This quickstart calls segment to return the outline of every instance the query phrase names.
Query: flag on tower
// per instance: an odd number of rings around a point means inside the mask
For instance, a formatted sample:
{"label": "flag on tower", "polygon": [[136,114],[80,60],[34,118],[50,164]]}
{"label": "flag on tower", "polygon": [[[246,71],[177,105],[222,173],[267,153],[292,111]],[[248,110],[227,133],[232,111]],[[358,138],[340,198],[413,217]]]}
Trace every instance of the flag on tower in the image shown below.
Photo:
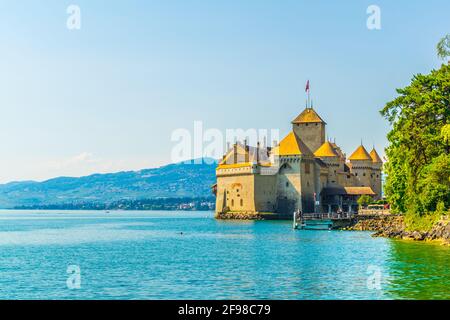
{"label": "flag on tower", "polygon": [[310,83],[308,79],[307,81],[305,91],[306,92],[310,93],[309,92],[310,88]]}

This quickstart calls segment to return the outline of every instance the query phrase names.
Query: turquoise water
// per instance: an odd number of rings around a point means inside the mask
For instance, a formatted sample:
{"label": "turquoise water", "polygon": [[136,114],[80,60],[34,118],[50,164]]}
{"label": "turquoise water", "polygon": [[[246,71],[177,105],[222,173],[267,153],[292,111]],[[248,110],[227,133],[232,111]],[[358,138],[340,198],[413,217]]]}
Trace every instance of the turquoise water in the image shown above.
{"label": "turquoise water", "polygon": [[[216,221],[211,213],[155,212],[14,212],[2,211],[0,215],[0,299],[450,299],[450,248],[437,245],[373,238],[366,232],[322,231],[293,231],[289,222],[270,221],[256,222]],[[80,267],[80,289],[69,289],[67,268],[72,265]]]}

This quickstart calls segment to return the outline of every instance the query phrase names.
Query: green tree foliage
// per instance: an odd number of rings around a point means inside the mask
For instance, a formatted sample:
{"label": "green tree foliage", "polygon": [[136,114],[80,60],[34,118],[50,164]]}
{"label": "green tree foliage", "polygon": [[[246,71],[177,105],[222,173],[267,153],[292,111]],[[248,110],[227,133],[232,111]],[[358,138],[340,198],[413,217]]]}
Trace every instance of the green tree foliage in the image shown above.
{"label": "green tree foliage", "polygon": [[389,146],[386,150],[388,161],[385,165],[384,170],[387,175],[385,191],[394,213],[406,213],[415,216],[429,215],[437,211],[447,211],[450,206],[450,160],[449,149],[450,83],[450,64],[443,64],[439,70],[434,70],[428,75],[419,74],[414,76],[410,85],[405,88],[397,90],[399,96],[394,100],[386,104],[380,113],[392,124],[392,129],[388,134]]}
{"label": "green tree foliage", "polygon": [[373,202],[373,199],[368,195],[363,195],[358,198],[357,202],[359,206],[364,207]]}
{"label": "green tree foliage", "polygon": [[444,140],[445,141],[443,142],[448,144],[450,141],[450,124],[446,124],[448,125],[444,125],[441,131],[441,134]]}
{"label": "green tree foliage", "polygon": [[441,39],[437,45],[437,51],[438,57],[442,59],[443,60],[449,57],[450,57],[450,34],[447,35]]}

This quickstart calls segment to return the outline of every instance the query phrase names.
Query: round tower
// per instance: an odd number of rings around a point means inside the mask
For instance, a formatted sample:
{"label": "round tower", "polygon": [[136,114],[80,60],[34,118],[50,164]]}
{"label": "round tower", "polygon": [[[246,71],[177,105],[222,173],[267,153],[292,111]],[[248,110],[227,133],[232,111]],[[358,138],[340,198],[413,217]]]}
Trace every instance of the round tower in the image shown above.
{"label": "round tower", "polygon": [[367,151],[362,144],[352,153],[352,154],[349,158],[351,165],[351,171],[356,177],[359,183],[359,186],[366,187],[372,187],[372,179],[371,181],[372,167],[373,163],[370,155]]}
{"label": "round tower", "polygon": [[382,168],[383,162],[374,147],[370,153],[370,156],[372,160],[372,173],[371,177],[372,189],[377,195],[377,199],[381,199],[382,195]]}
{"label": "round tower", "polygon": [[328,174],[328,184],[334,185],[338,183],[337,173],[339,170],[340,163],[340,159],[339,154],[335,150],[335,149],[331,143],[327,141],[318,148],[314,154],[314,156],[319,158],[327,165],[329,173]]}

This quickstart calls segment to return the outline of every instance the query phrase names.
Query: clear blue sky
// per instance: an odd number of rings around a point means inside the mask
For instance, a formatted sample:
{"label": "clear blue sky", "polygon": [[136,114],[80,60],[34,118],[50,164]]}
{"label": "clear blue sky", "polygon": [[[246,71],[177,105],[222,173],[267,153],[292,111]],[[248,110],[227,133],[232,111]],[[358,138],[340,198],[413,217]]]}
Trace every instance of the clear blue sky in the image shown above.
{"label": "clear blue sky", "polygon": [[[426,73],[440,65],[435,53],[435,45],[441,37],[450,32],[450,1],[287,1],[236,0],[216,1],[140,1],[50,0],[44,1],[0,0],[0,182],[29,179],[41,180],[61,175],[77,176],[93,173],[152,167],[170,162],[171,134],[177,128],[192,129],[194,120],[202,120],[206,128],[279,128],[284,135],[290,128],[290,121],[305,107],[304,83],[310,78],[315,108],[328,123],[328,132],[348,154],[356,148],[362,138],[368,149],[374,143],[382,155],[387,142],[385,136],[389,128],[378,112],[386,102],[395,97],[395,88],[406,86],[414,73]],[[66,28],[67,6],[76,3],[81,9],[81,31],[70,31]],[[374,3],[381,8],[381,30],[369,31],[366,26],[366,8]]]}

